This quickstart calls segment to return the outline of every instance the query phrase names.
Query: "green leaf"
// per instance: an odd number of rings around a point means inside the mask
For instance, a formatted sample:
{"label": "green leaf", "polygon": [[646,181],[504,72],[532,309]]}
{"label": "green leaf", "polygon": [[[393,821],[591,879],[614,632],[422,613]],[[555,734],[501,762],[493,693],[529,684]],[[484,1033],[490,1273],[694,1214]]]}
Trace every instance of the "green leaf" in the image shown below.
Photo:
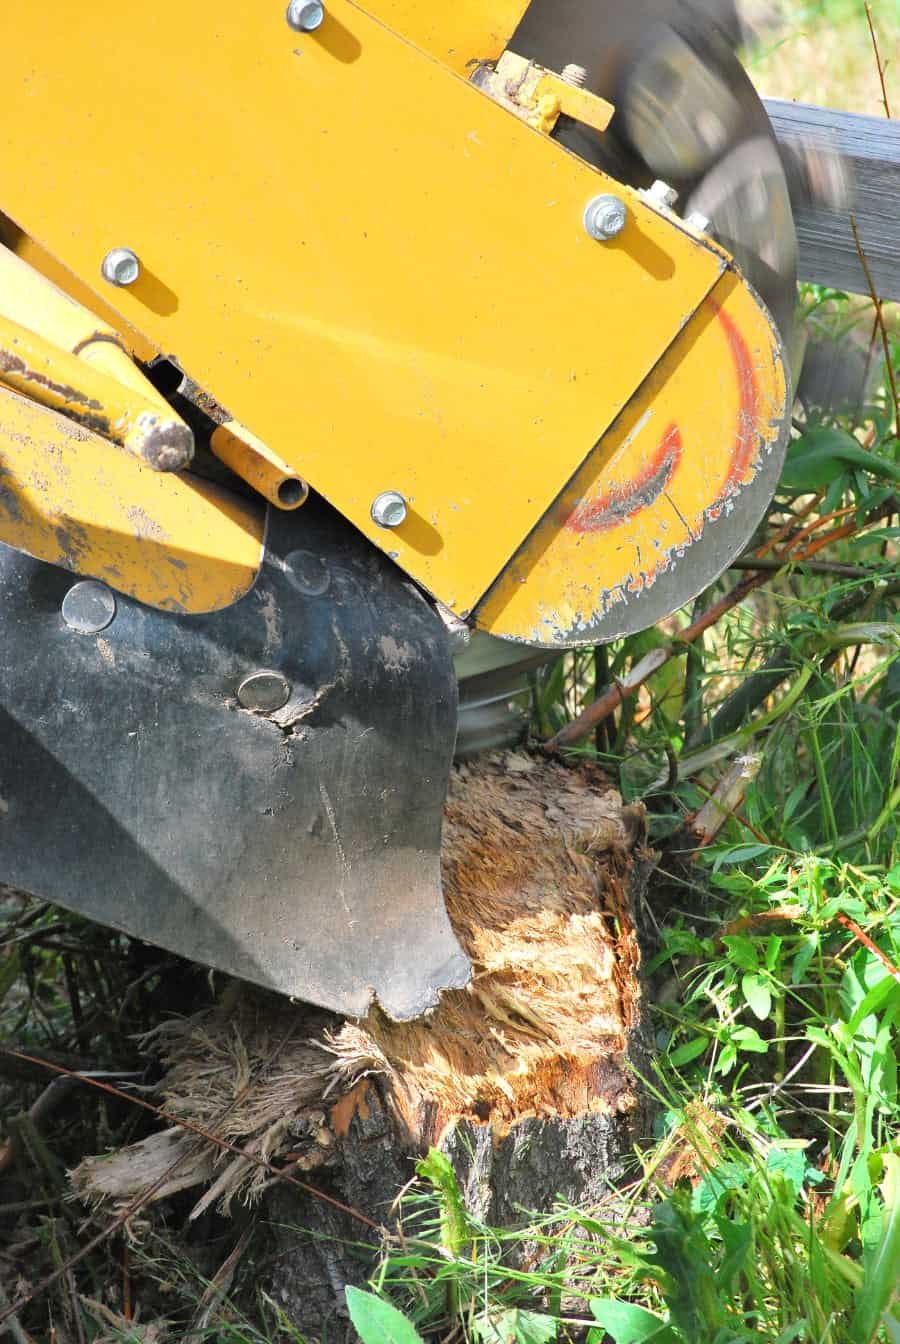
{"label": "green leaf", "polygon": [[831,484],[850,470],[857,468],[883,479],[900,482],[900,468],[889,460],[863,448],[852,435],[838,428],[822,427],[808,431],[790,445],[781,479],[781,485],[788,490],[799,492],[815,491]]}
{"label": "green leaf", "polygon": [[794,1341],[802,1337],[809,1330],[809,1324],[808,1319],[804,1318],[794,1322],[779,1334],[773,1344],[793,1344]]}
{"label": "green leaf", "polygon": [[759,957],[756,942],[744,935],[727,935],[721,940],[728,952],[730,960],[737,966],[747,971],[756,971],[759,964]]}
{"label": "green leaf", "polygon": [[849,1339],[855,1344],[870,1344],[877,1332],[882,1313],[886,1312],[895,1293],[900,1275],[900,1157],[895,1154],[884,1154],[885,1179],[883,1184],[884,1206],[883,1228],[879,1242],[867,1264],[865,1279],[857,1298],[857,1303],[850,1325]]}
{"label": "green leaf", "polygon": [[760,1020],[766,1020],[770,1015],[772,1004],[772,997],[770,989],[767,983],[761,976],[751,973],[746,973],[742,978],[742,990],[745,1000],[756,1017]]}
{"label": "green leaf", "polygon": [[683,1337],[659,1316],[635,1304],[624,1303],[614,1299],[592,1299],[589,1303],[592,1313],[604,1330],[612,1337],[616,1344],[641,1344],[645,1341],[652,1341],[656,1344],[682,1344]]}
{"label": "green leaf", "polygon": [[452,1165],[446,1155],[432,1147],[426,1156],[418,1162],[416,1169],[418,1175],[430,1182],[439,1202],[440,1211],[441,1241],[444,1250],[454,1259],[462,1253],[470,1238],[469,1220]]}
{"label": "green leaf", "polygon": [[709,1038],[705,1036],[697,1036],[683,1044],[669,1054],[668,1059],[670,1064],[674,1067],[679,1067],[692,1061],[704,1053],[709,1044]]}
{"label": "green leaf", "polygon": [[518,1308],[490,1312],[472,1321],[472,1332],[485,1344],[550,1344],[557,1338],[559,1323],[558,1318]]}
{"label": "green leaf", "polygon": [[819,945],[819,934],[814,932],[806,935],[792,963],[791,978],[791,984],[795,986],[802,982]]}
{"label": "green leaf", "polygon": [[779,1173],[793,1189],[795,1195],[799,1195],[806,1181],[809,1165],[805,1152],[800,1148],[792,1148],[772,1146],[766,1156],[766,1171]]}
{"label": "green leaf", "polygon": [[900,1318],[893,1315],[884,1314],[882,1318],[882,1324],[891,1343],[892,1344],[900,1344]]}
{"label": "green leaf", "polygon": [[717,871],[721,866],[746,862],[763,854],[771,852],[774,846],[760,843],[733,846],[723,850],[717,855],[713,867],[713,872]]}
{"label": "green leaf", "polygon": [[347,1285],[345,1289],[346,1302],[352,1323],[364,1344],[423,1344],[422,1338],[409,1320],[395,1307],[376,1295]]}
{"label": "green leaf", "polygon": [[732,1034],[732,1040],[740,1050],[756,1053],[767,1053],[769,1046],[768,1042],[761,1038],[755,1028],[743,1026],[735,1029]]}
{"label": "green leaf", "polygon": [[691,1198],[691,1207],[695,1213],[708,1213],[715,1209],[725,1193],[743,1188],[746,1184],[749,1168],[742,1162],[724,1161],[705,1173],[693,1192]]}

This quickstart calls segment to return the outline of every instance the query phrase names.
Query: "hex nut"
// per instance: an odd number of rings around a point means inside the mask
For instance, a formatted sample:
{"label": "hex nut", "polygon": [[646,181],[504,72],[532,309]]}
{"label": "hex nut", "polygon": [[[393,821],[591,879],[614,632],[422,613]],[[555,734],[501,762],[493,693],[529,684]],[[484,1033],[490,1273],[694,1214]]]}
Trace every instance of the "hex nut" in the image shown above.
{"label": "hex nut", "polygon": [[661,206],[668,209],[672,209],[678,200],[678,192],[663,180],[657,179],[644,194],[645,198],[652,204],[656,206]]}

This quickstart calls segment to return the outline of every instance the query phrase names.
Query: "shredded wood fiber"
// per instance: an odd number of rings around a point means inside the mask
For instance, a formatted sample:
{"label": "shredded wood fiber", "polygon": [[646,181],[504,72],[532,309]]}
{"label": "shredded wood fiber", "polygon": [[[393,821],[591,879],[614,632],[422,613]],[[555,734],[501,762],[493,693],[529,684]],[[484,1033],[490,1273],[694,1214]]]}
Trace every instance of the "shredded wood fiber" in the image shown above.
{"label": "shredded wood fiber", "polygon": [[[159,1027],[148,1042],[167,1065],[163,1085],[165,1111],[226,1138],[250,1154],[272,1161],[289,1151],[300,1172],[328,1164],[349,1118],[347,1095],[366,1074],[379,1074],[388,1100],[413,1142],[427,1144],[457,1115],[489,1122],[499,1134],[524,1115],[575,1116],[614,1105],[622,1110],[635,1102],[627,1093],[604,1099],[601,1079],[608,1064],[622,1061],[638,1011],[638,946],[624,891],[630,853],[643,837],[642,810],[626,807],[598,772],[507,751],[455,769],[445,812],[442,871],[450,919],[475,968],[469,988],[445,994],[433,1015],[412,1023],[393,1023],[375,1008],[363,1021],[345,1020],[242,986],[233,986],[216,1008]],[[257,1195],[272,1177],[251,1161],[168,1131],[113,1154],[86,1159],[72,1174],[73,1188],[81,1197],[125,1202],[165,1172],[177,1143],[192,1153],[156,1197],[195,1182],[211,1182],[194,1214],[218,1199],[225,1207],[235,1194]]]}

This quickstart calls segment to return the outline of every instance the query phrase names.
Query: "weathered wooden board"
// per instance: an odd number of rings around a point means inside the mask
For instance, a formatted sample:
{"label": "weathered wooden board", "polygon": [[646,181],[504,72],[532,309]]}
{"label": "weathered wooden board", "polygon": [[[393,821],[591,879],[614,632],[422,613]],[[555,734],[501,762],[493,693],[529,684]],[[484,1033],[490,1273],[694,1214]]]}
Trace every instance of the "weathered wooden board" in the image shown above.
{"label": "weathered wooden board", "polygon": [[765,106],[780,144],[787,146],[803,140],[826,152],[843,155],[851,180],[852,199],[842,209],[810,208],[797,210],[800,278],[856,293],[869,293],[850,227],[849,217],[852,213],[879,298],[900,300],[900,122],[774,99],[765,99]]}

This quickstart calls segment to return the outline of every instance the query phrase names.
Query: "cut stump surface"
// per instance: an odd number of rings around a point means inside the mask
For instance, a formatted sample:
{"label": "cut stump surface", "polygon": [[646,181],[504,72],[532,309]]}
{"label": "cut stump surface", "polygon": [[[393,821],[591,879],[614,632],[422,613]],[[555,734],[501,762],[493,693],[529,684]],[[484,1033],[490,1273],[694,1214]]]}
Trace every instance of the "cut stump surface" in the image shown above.
{"label": "cut stump surface", "polygon": [[252,1156],[281,1165],[386,1225],[397,1194],[414,1172],[414,1159],[435,1144],[451,1156],[473,1215],[502,1226],[522,1218],[521,1209],[548,1212],[558,1197],[597,1203],[621,1177],[634,1146],[649,1130],[648,1104],[632,1068],[646,1066],[640,1015],[639,953],[634,914],[653,861],[645,849],[642,809],[625,807],[600,771],[507,751],[456,768],[444,815],[443,874],[449,917],[475,968],[469,987],[446,993],[434,1013],[413,1023],[395,1023],[375,1009],[363,1020],[345,1020],[241,986],[226,993],[219,1007],[161,1027],[154,1039],[166,1067],[165,1110],[241,1146],[245,1159],[169,1129],[115,1154],[85,1160],[73,1174],[74,1189],[85,1198],[124,1204],[169,1166],[180,1145],[192,1152],[181,1170],[205,1188],[194,1211],[263,1193],[272,1224],[273,1258],[260,1277],[299,1328],[315,1332],[343,1301],[342,1284],[361,1280],[360,1258],[321,1236],[359,1241],[361,1228],[336,1210],[274,1179]]}

